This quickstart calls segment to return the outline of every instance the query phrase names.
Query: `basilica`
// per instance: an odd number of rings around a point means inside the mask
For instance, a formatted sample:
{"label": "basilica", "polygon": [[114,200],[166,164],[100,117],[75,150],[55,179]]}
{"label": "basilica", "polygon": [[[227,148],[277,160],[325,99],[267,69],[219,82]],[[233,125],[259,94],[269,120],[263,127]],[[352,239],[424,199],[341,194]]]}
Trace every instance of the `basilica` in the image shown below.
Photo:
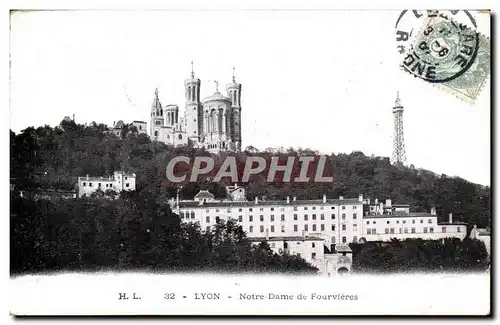
{"label": "basilica", "polygon": [[184,81],[185,95],[185,110],[183,118],[179,116],[179,106],[174,104],[162,105],[159,98],[158,88],[156,90],[151,108],[150,131],[151,140],[159,141],[169,145],[180,146],[190,143],[196,147],[203,147],[209,151],[215,152],[220,151],[241,151],[241,84],[237,83],[233,72],[232,82],[226,84],[226,94],[220,94],[217,81],[214,94],[201,99],[201,80],[195,77],[194,70],[192,69],[190,78]]}

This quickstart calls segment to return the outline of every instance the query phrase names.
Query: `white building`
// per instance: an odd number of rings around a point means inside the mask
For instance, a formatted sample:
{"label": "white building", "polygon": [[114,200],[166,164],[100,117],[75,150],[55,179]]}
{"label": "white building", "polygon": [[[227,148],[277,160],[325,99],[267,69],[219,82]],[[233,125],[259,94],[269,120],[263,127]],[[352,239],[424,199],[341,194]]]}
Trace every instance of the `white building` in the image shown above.
{"label": "white building", "polygon": [[[347,198],[329,199],[325,196],[320,200],[296,200],[295,198],[278,201],[262,201],[257,198],[253,201],[242,201],[240,195],[236,196],[237,200],[227,200],[219,201],[205,191],[198,194],[203,197],[196,200],[175,202],[171,200],[173,210],[179,213],[181,220],[185,222],[198,222],[202,230],[208,230],[220,220],[227,220],[231,218],[239,222],[249,238],[258,242],[261,238],[279,238],[280,244],[274,240],[276,248],[288,241],[282,238],[303,238],[292,242],[307,242],[311,244],[315,241],[307,238],[319,239],[328,251],[335,251],[339,245],[358,242],[362,237],[367,241],[388,241],[392,238],[404,239],[409,238],[437,239],[449,237],[464,238],[466,234],[466,225],[458,222],[453,222],[451,214],[447,223],[438,223],[434,208],[430,213],[418,213],[410,212],[408,205],[392,205],[390,200],[376,205],[371,205],[369,200],[364,200],[362,194],[357,198]],[[290,250],[301,254],[307,261],[316,265],[321,265],[328,259],[323,256],[320,264],[313,259],[312,251],[302,252],[295,250],[290,246]],[[230,193],[236,189],[232,187],[226,191]],[[332,273],[324,267],[325,273]],[[366,215],[362,212],[366,206]],[[318,251],[316,257],[320,257]]]}
{"label": "white building", "polygon": [[105,177],[90,177],[87,175],[84,177],[78,177],[78,197],[81,197],[85,195],[88,196],[95,192],[99,189],[105,192],[108,190],[112,190],[119,194],[122,191],[131,191],[135,190],[136,186],[136,175],[133,173],[125,173],[121,171],[115,171],[113,176]]}

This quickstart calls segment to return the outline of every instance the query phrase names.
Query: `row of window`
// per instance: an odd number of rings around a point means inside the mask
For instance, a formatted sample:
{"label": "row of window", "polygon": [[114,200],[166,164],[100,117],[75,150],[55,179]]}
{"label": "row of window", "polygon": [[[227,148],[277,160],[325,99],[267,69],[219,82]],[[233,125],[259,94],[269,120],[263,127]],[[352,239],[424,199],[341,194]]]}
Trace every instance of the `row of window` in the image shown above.
{"label": "row of window", "polygon": [[[93,183],[91,182],[88,183],[88,186],[87,186],[87,182],[83,182],[83,187],[88,187],[92,187],[93,185]],[[113,184],[109,183],[105,183],[105,187],[108,188],[112,188],[113,186]],[[127,184],[126,182],[125,187],[129,187],[130,186],[128,182]],[[101,187],[102,185],[102,183],[98,183],[98,185],[96,186]]]}
{"label": "row of window", "polygon": [[[274,207],[267,208],[261,207],[260,207],[258,211],[278,211],[278,209]],[[309,210],[309,207],[305,206],[300,209],[305,211]],[[253,212],[255,208],[248,208],[248,212]],[[298,207],[294,205],[293,210],[294,211],[298,211]],[[317,210],[316,206],[312,206],[310,210]],[[324,206],[319,206],[318,210],[324,210]],[[281,207],[280,209],[279,207],[279,211],[285,211],[285,207]],[[230,208],[226,208],[227,212],[231,212],[233,210]],[[238,208],[238,212],[242,212],[244,208]],[[353,205],[352,207],[353,209],[357,209],[357,205]],[[342,210],[345,210],[346,206],[341,206]],[[218,209],[215,209],[215,212],[219,212],[220,209],[216,208]],[[209,213],[211,209],[206,209],[206,212]],[[336,206],[332,206],[331,209],[334,210]]]}
{"label": "row of window", "polygon": [[[423,233],[434,233],[434,228],[432,227],[424,227],[423,229]],[[385,234],[394,234],[395,232],[395,228],[385,228]],[[367,232],[368,235],[373,234],[373,235],[377,234],[376,229],[374,228],[369,228],[368,227]],[[410,232],[406,226],[404,229],[400,228],[398,228],[398,232],[400,235],[403,231],[406,234]],[[447,232],[447,228],[445,227],[441,227],[442,233],[446,233]],[[416,233],[416,228],[412,228],[410,229],[411,233]],[[461,232],[461,228],[457,226],[457,232],[459,233]]]}
{"label": "row of window", "polygon": [[[432,221],[432,219],[428,219],[428,223],[430,224],[434,223]],[[416,223],[416,219],[412,219],[412,224],[414,224]],[[423,224],[424,222],[424,220],[422,219],[420,219],[420,223]],[[388,220],[387,219],[386,224],[390,224],[390,220]],[[396,220],[396,224],[399,224],[400,222],[400,220]],[[402,220],[402,223],[405,224],[406,224],[406,220]],[[376,224],[376,221],[372,221],[371,223],[374,224]],[[370,224],[370,222],[371,221],[367,221],[366,224]]]}

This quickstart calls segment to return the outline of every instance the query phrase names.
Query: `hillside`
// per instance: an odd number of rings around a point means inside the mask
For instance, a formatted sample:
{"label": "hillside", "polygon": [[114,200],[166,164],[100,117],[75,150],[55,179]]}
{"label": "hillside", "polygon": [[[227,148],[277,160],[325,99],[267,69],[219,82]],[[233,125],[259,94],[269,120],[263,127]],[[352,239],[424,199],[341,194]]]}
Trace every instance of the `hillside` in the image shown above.
{"label": "hillside", "polygon": [[[10,133],[11,159],[11,181],[18,189],[41,188],[74,189],[77,176],[103,176],[112,174],[116,170],[123,169],[137,174],[137,191],[162,200],[175,196],[181,184],[180,198],[192,198],[200,188],[210,189],[217,197],[225,196],[225,186],[231,181],[224,178],[219,184],[206,181],[195,183],[173,184],[167,181],[165,172],[168,161],[173,157],[181,154],[191,157],[210,154],[205,151],[189,147],[173,148],[160,143],[151,142],[146,135],[140,135],[131,127],[123,128],[122,139],[106,132],[106,125],[93,123],[89,126],[78,125],[73,122],[63,121],[60,126],[54,128],[47,126],[36,128],[30,127],[18,134]],[[356,197],[361,193],[366,197],[384,199],[391,198],[394,203],[409,203],[414,211],[429,211],[432,206],[436,207],[438,215],[443,218],[452,212],[455,220],[486,227],[491,226],[490,188],[471,183],[461,178],[435,174],[428,170],[392,167],[387,157],[368,157],[359,151],[349,154],[329,155],[325,171],[334,178],[333,183],[284,183],[278,180],[272,183],[266,183],[267,170],[250,178],[249,182],[239,184],[246,187],[248,200],[257,196],[269,199],[282,199],[287,196],[295,196],[299,199],[318,198],[325,194],[329,197]],[[249,146],[245,151],[236,155],[238,166],[243,166],[246,156],[261,156],[268,160],[273,156],[280,155],[280,161],[292,156],[317,155],[312,149],[290,149],[280,153],[274,153],[270,150],[259,152]],[[223,152],[220,156],[212,156],[218,166],[228,154]]]}

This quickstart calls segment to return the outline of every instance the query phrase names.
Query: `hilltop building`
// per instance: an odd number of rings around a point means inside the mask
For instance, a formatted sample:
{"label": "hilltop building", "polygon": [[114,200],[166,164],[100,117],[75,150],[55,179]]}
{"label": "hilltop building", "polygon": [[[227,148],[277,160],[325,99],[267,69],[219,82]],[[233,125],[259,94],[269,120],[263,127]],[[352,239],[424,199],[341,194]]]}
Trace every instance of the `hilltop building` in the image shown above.
{"label": "hilltop building", "polygon": [[226,94],[224,95],[219,92],[217,81],[214,94],[201,99],[201,79],[195,78],[193,68],[190,77],[184,81],[185,95],[185,108],[184,117],[179,116],[179,106],[174,104],[162,105],[159,98],[158,88],[156,89],[151,107],[150,136],[152,140],[175,146],[187,145],[189,141],[196,147],[203,147],[211,152],[222,151],[241,151],[241,84],[237,83],[234,74],[234,68],[232,81],[226,85]]}
{"label": "hilltop building", "polygon": [[122,191],[131,191],[135,190],[136,186],[136,175],[133,173],[127,173],[120,171],[115,171],[113,175],[108,177],[90,177],[87,175],[84,177],[78,177],[78,197],[89,196],[93,193],[99,190],[105,192],[108,190],[112,190],[119,194]]}

